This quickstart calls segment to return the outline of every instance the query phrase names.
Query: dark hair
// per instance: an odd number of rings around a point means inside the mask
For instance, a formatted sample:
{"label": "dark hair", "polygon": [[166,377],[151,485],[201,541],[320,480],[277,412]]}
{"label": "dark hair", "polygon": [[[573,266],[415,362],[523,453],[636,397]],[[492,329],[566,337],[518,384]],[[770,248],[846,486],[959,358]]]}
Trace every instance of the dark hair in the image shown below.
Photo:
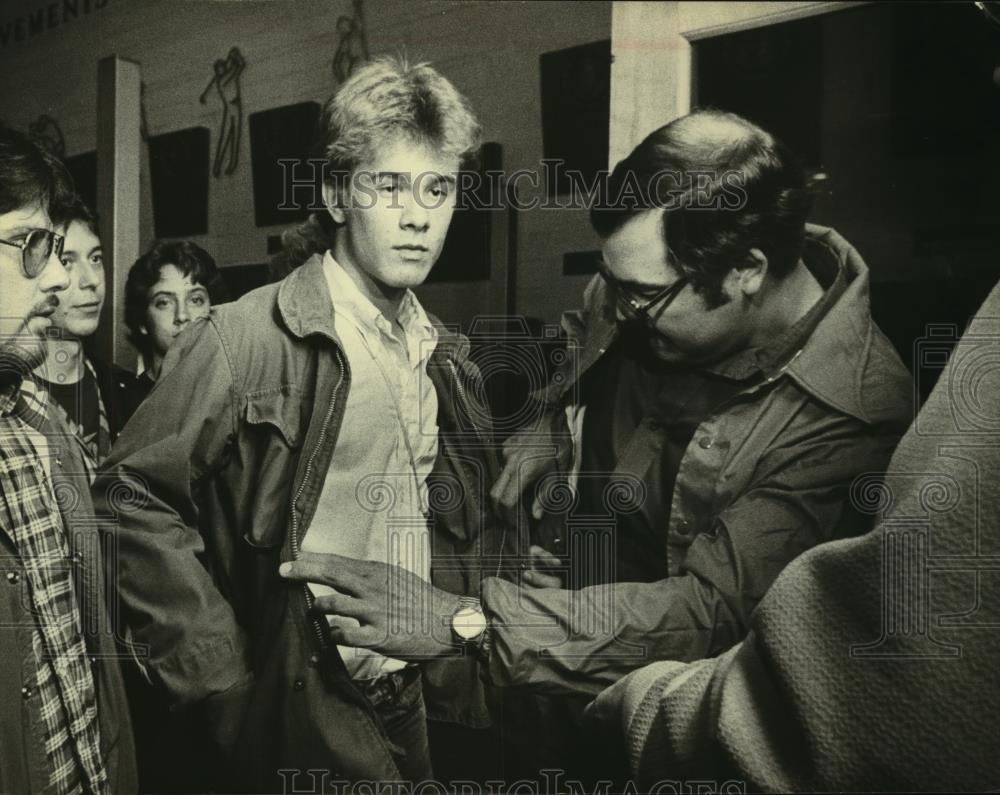
{"label": "dark hair", "polygon": [[228,292],[222,275],[211,255],[192,241],[171,242],[157,242],[134,263],[127,276],[125,288],[125,319],[130,343],[143,354],[149,353],[153,342],[139,331],[146,321],[146,314],[149,302],[149,290],[159,281],[162,266],[173,265],[192,281],[205,287],[213,306],[228,301]]}
{"label": "dark hair", "polygon": [[663,230],[669,256],[676,266],[690,277],[694,287],[712,307],[724,302],[721,284],[731,268],[748,262],[750,248],[759,248],[768,259],[768,271],[779,279],[788,274],[801,257],[811,197],[803,170],[790,151],[766,131],[735,114],[714,110],[697,110],[654,131],[614,168],[609,180],[607,200],[591,209],[591,222],[597,233],[606,239],[631,218],[650,209],[664,209]]}
{"label": "dark hair", "polygon": [[[342,180],[374,153],[377,146],[391,136],[402,134],[427,143],[444,153],[455,156],[463,163],[472,162],[478,150],[481,130],[468,102],[452,83],[426,63],[409,64],[406,59],[384,56],[373,60],[356,69],[324,106],[313,146],[313,158],[325,161],[324,178],[331,181]],[[282,276],[314,254],[326,251],[334,241],[338,227],[327,211],[313,212],[304,224],[281,233],[283,250],[271,260],[272,276]]]}
{"label": "dark hair", "polygon": [[23,134],[0,121],[0,214],[7,213],[36,203],[48,212],[52,206],[66,203],[73,192],[73,182],[66,168],[55,156]]}
{"label": "dark hair", "polygon": [[67,202],[53,204],[50,213],[53,223],[57,226],[68,227],[72,222],[77,221],[86,225],[94,236],[100,237],[97,215],[87,206],[79,195],[73,194]]}

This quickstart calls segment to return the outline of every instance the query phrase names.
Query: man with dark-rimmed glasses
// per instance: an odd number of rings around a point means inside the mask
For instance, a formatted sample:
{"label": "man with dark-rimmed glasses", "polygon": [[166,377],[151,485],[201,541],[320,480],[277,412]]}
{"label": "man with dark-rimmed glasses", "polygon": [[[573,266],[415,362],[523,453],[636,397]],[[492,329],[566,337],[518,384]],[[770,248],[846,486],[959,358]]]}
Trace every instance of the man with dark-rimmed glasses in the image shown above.
{"label": "man with dark-rimmed glasses", "polygon": [[63,239],[51,229],[50,206],[67,201],[72,186],[62,165],[28,139],[0,123],[0,566],[3,570],[0,601],[0,712],[5,718],[0,737],[0,792],[111,793],[134,791],[136,785],[130,726],[111,628],[105,611],[103,573],[86,470],[71,434],[32,379],[32,370],[44,360],[52,315],[70,281],[60,259]]}
{"label": "man with dark-rimmed glasses", "polygon": [[[804,174],[789,153],[766,131],[732,114],[701,110],[656,130],[613,170],[606,202],[590,215],[602,242],[603,272],[587,287],[584,312],[569,314],[564,323],[577,348],[573,371],[560,372],[545,400],[551,405],[552,434],[516,434],[505,445],[507,464],[491,493],[515,524],[527,488],[570,476],[567,490],[538,488],[541,524],[533,530],[535,570],[524,573],[526,587],[491,577],[480,590],[484,622],[478,646],[493,683],[566,692],[577,704],[528,701],[505,711],[508,737],[524,738],[522,751],[539,769],[570,766],[597,756],[580,745],[579,711],[586,699],[634,668],[657,659],[691,660],[717,655],[743,639],[751,613],[781,569],[800,553],[824,541],[863,532],[869,524],[852,509],[850,487],[857,474],[882,469],[911,418],[911,385],[906,369],[870,317],[867,268],[856,250],[833,231],[805,224],[810,204]],[[334,606],[374,625],[375,647],[399,656],[434,653],[433,638],[405,640],[382,632],[382,616],[406,623],[405,607],[355,584],[350,603]],[[628,185],[630,203],[615,198]]]}
{"label": "man with dark-rimmed glasses", "polygon": [[[864,531],[868,525],[852,508],[849,489],[857,474],[883,468],[911,418],[911,388],[907,372],[870,317],[867,268],[856,250],[832,230],[806,225],[810,202],[804,174],[788,151],[767,132],[732,114],[709,111],[690,114],[652,133],[612,172],[608,205],[592,210],[592,224],[602,239],[601,275],[588,287],[585,310],[568,318],[572,337],[580,342],[576,393],[569,382],[550,395],[554,407],[569,417],[561,466],[575,477],[577,502],[567,523],[567,512],[546,514],[535,536],[536,569],[524,577],[530,584],[581,589],[570,617],[590,616],[587,627],[532,666],[517,665],[545,645],[545,631],[497,631],[489,665],[494,681],[582,690],[614,681],[640,659],[693,660],[718,654],[742,639],[749,616],[781,569],[801,552],[818,543]],[[516,593],[504,582],[484,587],[486,612],[495,624],[527,623],[526,616],[567,613],[554,587]],[[508,464],[493,493],[511,514],[530,483],[554,465],[517,437],[507,442]],[[682,186],[683,191],[645,194],[637,205],[615,207],[614,194],[633,176],[633,184]],[[614,528],[604,547],[580,517],[602,519]],[[614,505],[616,489],[640,493],[632,506]],[[541,766],[572,745],[549,740],[552,754],[535,756]],[[547,720],[545,737],[558,737],[558,721]],[[563,726],[577,713],[578,707],[561,710]]]}

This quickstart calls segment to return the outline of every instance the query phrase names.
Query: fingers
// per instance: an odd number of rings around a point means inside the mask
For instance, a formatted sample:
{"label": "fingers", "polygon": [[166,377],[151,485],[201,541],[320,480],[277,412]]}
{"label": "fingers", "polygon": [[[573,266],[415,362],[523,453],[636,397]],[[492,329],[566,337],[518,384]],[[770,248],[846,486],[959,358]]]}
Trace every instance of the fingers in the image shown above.
{"label": "fingers", "polygon": [[376,643],[379,636],[370,626],[358,625],[358,622],[347,617],[329,616],[331,638],[337,645],[364,648],[372,648]]}
{"label": "fingers", "polygon": [[559,576],[542,572],[535,570],[527,570],[522,573],[522,578],[525,583],[536,588],[562,588],[562,582]]}
{"label": "fingers", "polygon": [[318,596],[314,599],[313,609],[320,612],[353,618],[364,623],[368,615],[367,605],[364,601],[345,594],[336,593]]}
{"label": "fingers", "polygon": [[[490,492],[491,497],[495,505],[510,522],[517,521],[521,498],[526,490],[544,475],[556,468],[556,461],[550,451],[544,451],[535,448],[512,450],[507,458],[506,463]],[[532,509],[535,519],[541,518],[541,507],[536,501]]]}
{"label": "fingers", "polygon": [[302,552],[297,560],[282,563],[279,569],[279,574],[286,578],[328,585],[350,594],[359,594],[364,590],[365,576],[368,572],[369,563],[333,554],[326,554]]}
{"label": "fingers", "polygon": [[495,505],[506,507],[510,499],[508,493],[509,483],[512,477],[512,473],[516,473],[516,464],[508,460],[490,491],[490,496]]}
{"label": "fingers", "polygon": [[543,500],[541,494],[536,494],[533,500],[532,507],[532,516],[536,521],[541,520],[544,514]]}
{"label": "fingers", "polygon": [[562,566],[561,559],[541,546],[535,545],[530,545],[529,552],[533,565],[552,568],[557,568]]}
{"label": "fingers", "polygon": [[543,568],[562,568],[562,561],[546,549],[537,545],[530,545],[529,552],[532,568],[523,572],[523,581],[536,588],[562,588],[562,577],[557,574],[539,570]]}

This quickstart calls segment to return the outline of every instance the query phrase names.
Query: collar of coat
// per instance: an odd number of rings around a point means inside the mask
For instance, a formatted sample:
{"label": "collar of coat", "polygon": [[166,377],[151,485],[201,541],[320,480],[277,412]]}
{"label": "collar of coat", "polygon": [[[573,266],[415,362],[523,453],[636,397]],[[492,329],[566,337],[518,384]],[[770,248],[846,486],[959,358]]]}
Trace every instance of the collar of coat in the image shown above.
{"label": "collar of coat", "polygon": [[[335,331],[334,310],[327,282],[324,275],[322,255],[316,254],[290,273],[279,286],[277,304],[283,320],[291,333],[301,338],[316,334],[327,337],[339,345],[340,341]],[[438,343],[431,360],[443,356],[460,361],[466,357],[469,347],[469,341],[453,327],[447,326],[432,314],[427,313],[439,336]]]}

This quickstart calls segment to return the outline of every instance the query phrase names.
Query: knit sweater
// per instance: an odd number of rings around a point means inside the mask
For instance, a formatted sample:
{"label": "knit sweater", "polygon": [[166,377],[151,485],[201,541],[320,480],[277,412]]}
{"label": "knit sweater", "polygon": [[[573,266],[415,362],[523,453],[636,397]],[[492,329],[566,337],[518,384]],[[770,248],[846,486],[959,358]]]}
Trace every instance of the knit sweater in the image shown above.
{"label": "knit sweater", "polygon": [[800,556],[781,574],[755,612],[745,641],[719,657],[693,663],[659,662],[634,672],[603,693],[590,712],[624,730],[632,770],[641,789],[663,780],[733,782],[731,787],[773,791],[995,790],[1000,787],[1000,396],[1000,286],[991,293],[954,350],[930,398],[899,446],[883,479],[875,473],[857,478],[852,491],[857,506],[878,516],[877,528],[863,537],[824,544]]}

